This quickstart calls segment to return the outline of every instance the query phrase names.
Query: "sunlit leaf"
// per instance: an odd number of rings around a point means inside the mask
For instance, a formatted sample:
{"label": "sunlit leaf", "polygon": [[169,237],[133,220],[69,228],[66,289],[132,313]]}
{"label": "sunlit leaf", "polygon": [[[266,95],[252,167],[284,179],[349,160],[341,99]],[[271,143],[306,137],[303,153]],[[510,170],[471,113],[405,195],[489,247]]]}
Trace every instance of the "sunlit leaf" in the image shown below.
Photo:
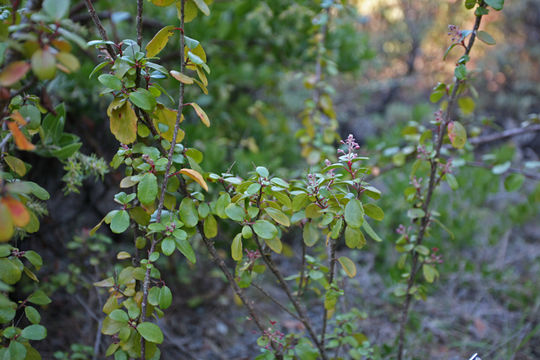
{"label": "sunlit leaf", "polygon": [[171,70],[170,73],[171,76],[180,82],[186,84],[193,84],[194,80],[193,78],[182,73],[174,70]]}
{"label": "sunlit leaf", "polygon": [[199,184],[204,190],[208,191],[208,187],[207,184],[201,174],[195,170],[186,168],[179,170],[180,173],[185,175],[189,177]]}

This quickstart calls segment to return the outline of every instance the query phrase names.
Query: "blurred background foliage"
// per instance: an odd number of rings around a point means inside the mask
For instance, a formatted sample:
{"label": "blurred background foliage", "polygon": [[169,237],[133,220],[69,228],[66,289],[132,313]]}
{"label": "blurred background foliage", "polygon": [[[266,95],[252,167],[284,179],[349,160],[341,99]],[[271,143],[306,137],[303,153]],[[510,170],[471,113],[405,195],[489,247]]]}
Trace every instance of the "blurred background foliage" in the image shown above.
{"label": "blurred background foliage", "polygon": [[[442,249],[441,281],[432,289],[426,303],[415,305],[409,342],[416,358],[461,359],[477,352],[489,359],[537,359],[540,355],[540,274],[539,177],[540,135],[532,133],[459,152],[453,166],[460,188],[453,192],[445,184],[437,194],[434,208],[450,232],[436,226],[428,246]],[[376,229],[385,240],[382,246],[369,246],[355,258],[362,269],[357,281],[351,281],[358,307],[368,315],[359,325],[382,354],[395,335],[398,316],[396,301],[391,294],[400,274],[395,268],[399,255],[392,246],[398,224],[408,224],[403,190],[408,186],[409,150],[406,139],[410,129],[428,124],[438,107],[429,101],[430,90],[439,82],[450,82],[456,57],[441,61],[450,40],[446,35],[448,23],[472,29],[472,18],[464,16],[463,1],[401,0],[356,0],[332,15],[326,41],[325,74],[343,138],[352,132],[380,174],[373,182],[384,191],[381,205],[387,217]],[[209,17],[199,18],[186,26],[190,36],[203,42],[211,69],[207,96],[194,91],[186,96],[205,108],[214,126],[202,130],[197,119],[188,114],[185,143],[204,151],[203,170],[221,173],[230,169],[241,176],[260,164],[289,179],[308,169],[295,134],[302,127],[299,116],[311,94],[302,83],[314,73],[320,1],[294,0],[265,1],[214,0]],[[52,195],[40,234],[29,239],[34,247],[41,247],[48,266],[41,271],[44,285],[52,294],[54,311],[47,311],[48,342],[40,345],[45,358],[72,359],[91,358],[87,346],[94,346],[103,298],[90,285],[101,278],[115,243],[133,240],[105,235],[90,237],[87,233],[109,210],[122,173],[108,173],[104,183],[85,182],[79,195],[63,196],[60,164],[27,156],[34,161],[30,177],[47,188]],[[487,134],[537,121],[540,110],[540,3],[534,0],[509,1],[503,12],[490,14],[483,26],[498,41],[494,48],[481,43],[473,49],[474,85],[478,93],[473,111],[461,111],[460,118],[472,134]],[[184,352],[197,359],[250,357],[254,350],[254,335],[244,333],[240,322],[227,317],[241,318],[224,284],[206,259],[191,267],[172,258],[166,266],[176,303],[167,315],[168,338],[163,358]],[[68,115],[66,129],[81,136],[84,152],[97,154],[110,162],[117,144],[108,130],[105,99],[99,97],[100,83],[88,77],[96,62],[93,51],[79,50],[80,72],[59,76],[46,85],[54,101],[65,101]],[[123,2],[120,13],[117,0],[96,0],[94,5],[115,42],[134,35],[135,1]],[[163,25],[175,23],[176,13],[145,3],[144,35],[147,42]],[[70,17],[79,27],[79,35],[89,40],[97,37],[83,3],[72,1]],[[519,191],[508,192],[503,183],[510,173],[496,174],[495,164],[522,170],[529,174]],[[173,67],[178,60],[177,53],[163,51],[161,62]],[[291,233],[290,261],[297,261],[295,238]],[[171,80],[166,90],[175,98],[177,84]],[[228,244],[226,228],[218,243]],[[218,340],[225,335],[234,341]],[[190,335],[199,339],[185,342]],[[191,310],[179,309],[185,303]]]}

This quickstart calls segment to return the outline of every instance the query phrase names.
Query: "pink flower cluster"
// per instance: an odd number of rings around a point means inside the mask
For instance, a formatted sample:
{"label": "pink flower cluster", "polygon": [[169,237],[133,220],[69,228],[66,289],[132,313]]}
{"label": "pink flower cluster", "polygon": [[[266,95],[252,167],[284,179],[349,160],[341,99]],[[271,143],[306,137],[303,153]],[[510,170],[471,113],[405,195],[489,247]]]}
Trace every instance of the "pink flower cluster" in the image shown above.
{"label": "pink flower cluster", "polygon": [[454,25],[449,25],[448,28],[448,36],[451,36],[451,39],[452,43],[457,43],[461,42],[462,38],[462,33],[458,26]]}

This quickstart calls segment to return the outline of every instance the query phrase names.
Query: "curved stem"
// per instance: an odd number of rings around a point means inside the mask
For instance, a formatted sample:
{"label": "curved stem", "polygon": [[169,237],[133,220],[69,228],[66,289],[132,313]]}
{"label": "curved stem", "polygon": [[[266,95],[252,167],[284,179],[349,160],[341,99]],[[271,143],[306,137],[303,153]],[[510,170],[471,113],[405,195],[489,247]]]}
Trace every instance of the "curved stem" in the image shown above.
{"label": "curved stem", "polygon": [[[421,220],[416,243],[417,246],[421,245],[425,236],[430,220],[429,208],[437,182],[437,169],[446,128],[452,117],[455,106],[458,96],[458,88],[461,83],[459,79],[456,79],[449,99],[447,109],[438,130],[436,142],[435,155],[430,161],[430,172],[429,183],[422,209],[425,215]],[[403,360],[405,333],[405,328],[407,323],[409,310],[413,295],[411,294],[411,290],[415,284],[416,276],[421,266],[419,263],[419,254],[413,250],[411,269],[407,283],[407,290],[401,312],[401,317],[399,325],[398,342],[398,349],[397,360]],[[465,51],[465,55],[469,55],[476,38],[476,34],[480,26],[482,15],[477,15],[476,18],[474,28]],[[482,3],[481,7],[486,7]]]}

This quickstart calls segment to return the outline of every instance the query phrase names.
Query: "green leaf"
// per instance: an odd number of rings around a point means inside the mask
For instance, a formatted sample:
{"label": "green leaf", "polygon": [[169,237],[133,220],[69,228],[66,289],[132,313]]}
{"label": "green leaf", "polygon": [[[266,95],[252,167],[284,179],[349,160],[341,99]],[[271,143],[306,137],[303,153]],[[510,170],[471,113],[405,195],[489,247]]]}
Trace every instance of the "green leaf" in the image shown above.
{"label": "green leaf", "polygon": [[449,173],[446,173],[444,177],[446,181],[452,190],[455,190],[459,188],[459,185],[456,178],[453,174]]}
{"label": "green leaf", "polygon": [[0,280],[4,282],[9,285],[15,284],[20,280],[22,273],[23,268],[18,265],[15,260],[10,259],[6,258],[0,258]]}
{"label": "green leaf", "polygon": [[204,233],[207,238],[211,239],[217,236],[218,232],[218,225],[216,220],[214,216],[210,215],[205,219],[204,224],[204,228],[203,226]]}
{"label": "green leaf", "polygon": [[198,222],[198,213],[194,203],[192,199],[188,198],[184,198],[181,203],[179,209],[179,215],[181,220],[185,225],[187,227],[192,228],[196,226]]}
{"label": "green leaf", "polygon": [[468,9],[473,9],[476,4],[477,0],[465,0],[465,7]]}
{"label": "green leaf", "polygon": [[161,344],[163,341],[163,334],[160,328],[155,324],[148,322],[142,322],[136,328],[140,335],[146,340],[153,343]]}
{"label": "green leaf", "polygon": [[11,341],[7,350],[4,354],[3,360],[17,360],[26,359],[27,351],[27,350],[24,345],[17,341]]}
{"label": "green leaf", "polygon": [[384,213],[382,209],[376,205],[371,203],[370,203],[362,205],[365,212],[365,214],[373,219],[378,221],[382,221],[384,218]]}
{"label": "green leaf", "polygon": [[364,220],[364,211],[361,202],[357,199],[352,199],[346,204],[344,215],[346,223],[353,228],[357,228],[361,227]]}
{"label": "green leaf", "polygon": [[190,243],[186,239],[182,239],[176,238],[176,242],[178,250],[192,263],[196,263],[196,259],[195,254]]}
{"label": "green leaf", "polygon": [[103,74],[98,77],[98,81],[102,84],[108,88],[118,91],[122,90],[123,85],[121,80],[116,77],[116,76],[109,74]]}
{"label": "green leaf", "polygon": [[158,189],[157,180],[156,176],[152,173],[145,173],[142,177],[138,184],[137,191],[137,196],[139,200],[142,204],[150,204],[154,202],[158,194]]}
{"label": "green leaf", "polygon": [[242,258],[243,247],[242,240],[242,235],[243,234],[239,233],[234,238],[231,245],[231,257],[236,261],[240,261]]}
{"label": "green leaf", "polygon": [[504,186],[506,190],[506,191],[510,192],[519,190],[523,184],[525,179],[525,176],[521,174],[517,173],[513,173],[506,177],[506,178],[504,182]]}
{"label": "green leaf", "polygon": [[162,286],[160,289],[159,294],[159,298],[158,303],[160,308],[162,309],[166,309],[171,306],[172,300],[172,293],[170,289],[166,286]]}
{"label": "green leaf", "polygon": [[257,174],[262,177],[264,178],[268,178],[269,176],[269,172],[267,168],[260,166],[259,165],[256,169]]}
{"label": "green leaf", "polygon": [[155,107],[157,103],[155,98],[150,91],[139,87],[136,91],[129,94],[129,98],[133,104],[142,109],[148,111],[152,111]]}
{"label": "green leaf", "polygon": [[288,216],[280,210],[270,207],[268,207],[263,210],[273,219],[273,220],[282,225],[287,227],[290,226],[290,220]]}
{"label": "green leaf", "polygon": [[38,290],[32,294],[28,297],[28,301],[35,304],[40,305],[46,305],[50,303],[51,303],[51,299],[41,290]]}
{"label": "green leaf", "polygon": [[360,249],[364,247],[366,243],[365,237],[360,229],[347,226],[344,234],[346,246],[352,249],[356,248]]}
{"label": "green leaf", "polygon": [[50,16],[56,20],[63,18],[67,13],[69,9],[70,4],[70,0],[45,0],[42,6],[46,13]]}
{"label": "green leaf", "polygon": [[204,1],[205,0],[192,0],[200,11],[205,15],[208,16],[210,15],[210,10],[208,6]]}
{"label": "green leaf", "polygon": [[461,81],[466,80],[467,76],[467,70],[465,65],[461,64],[455,68],[455,72],[454,72],[457,79]]}
{"label": "green leaf", "polygon": [[411,208],[413,209],[409,209],[407,213],[407,216],[412,219],[421,218],[425,217],[425,213],[422,209],[418,208]]}
{"label": "green leaf", "polygon": [[39,270],[43,264],[43,261],[41,256],[36,252],[32,250],[30,250],[25,252],[23,256],[37,269],[35,270]]}
{"label": "green leaf", "polygon": [[277,228],[271,223],[265,220],[257,220],[253,226],[253,229],[258,236],[264,239],[272,239],[277,236],[278,232]]}
{"label": "green leaf", "polygon": [[495,39],[488,33],[485,31],[479,31],[477,37],[478,35],[479,40],[480,40],[489,45],[495,45],[496,43]]}
{"label": "green leaf", "polygon": [[428,283],[432,283],[435,279],[439,275],[438,272],[432,265],[424,264],[422,267],[423,274],[425,279]]}
{"label": "green leaf", "polygon": [[41,318],[41,317],[38,311],[32,306],[26,306],[25,309],[25,315],[29,322],[33,324],[37,324],[40,322]]}
{"label": "green leaf", "polygon": [[240,222],[244,220],[245,213],[244,208],[234,203],[232,203],[225,208],[225,213],[230,219],[235,221]]}
{"label": "green leaf", "polygon": [[494,9],[498,11],[502,10],[504,5],[504,0],[485,0],[485,3]]}
{"label": "green leaf", "polygon": [[378,242],[382,242],[382,238],[379,237],[377,233],[373,230],[367,221],[364,221],[363,225],[362,226],[365,231],[373,240]]}
{"label": "green leaf", "polygon": [[453,147],[458,149],[462,149],[465,145],[467,141],[467,134],[465,129],[461,123],[457,121],[453,121],[448,124],[447,128],[449,137]]}
{"label": "green leaf", "polygon": [[305,224],[303,228],[303,240],[306,245],[310,247],[311,247],[317,243],[319,239],[320,235],[320,234],[317,228],[316,224],[310,221]]}
{"label": "green leaf", "polygon": [[170,38],[174,33],[175,26],[169,25],[159,30],[156,34],[146,46],[147,57],[150,58],[155,56],[160,53],[167,44]]}
{"label": "green leaf", "polygon": [[56,71],[56,60],[53,54],[49,50],[49,48],[36,50],[32,56],[31,61],[31,66],[34,73],[38,78],[40,80],[49,80],[55,77]]}
{"label": "green leaf", "polygon": [[161,245],[161,249],[164,255],[169,256],[173,253],[176,248],[176,243],[174,238],[166,238],[162,240]]}
{"label": "green leaf", "polygon": [[122,233],[129,227],[130,221],[129,215],[127,211],[125,210],[120,210],[113,216],[111,220],[110,227],[112,232],[117,234]]}
{"label": "green leaf", "polygon": [[24,182],[31,188],[30,192],[31,190],[32,195],[36,196],[39,200],[48,200],[50,197],[50,195],[44,188],[37,184],[33,182]]}
{"label": "green leaf", "polygon": [[295,212],[300,210],[306,206],[309,202],[309,198],[307,194],[303,193],[301,193],[293,198],[292,204],[292,208]]}
{"label": "green leaf", "polygon": [[340,263],[347,275],[351,278],[353,278],[356,274],[356,267],[353,261],[348,258],[348,257],[343,256],[338,258],[339,263]]}

